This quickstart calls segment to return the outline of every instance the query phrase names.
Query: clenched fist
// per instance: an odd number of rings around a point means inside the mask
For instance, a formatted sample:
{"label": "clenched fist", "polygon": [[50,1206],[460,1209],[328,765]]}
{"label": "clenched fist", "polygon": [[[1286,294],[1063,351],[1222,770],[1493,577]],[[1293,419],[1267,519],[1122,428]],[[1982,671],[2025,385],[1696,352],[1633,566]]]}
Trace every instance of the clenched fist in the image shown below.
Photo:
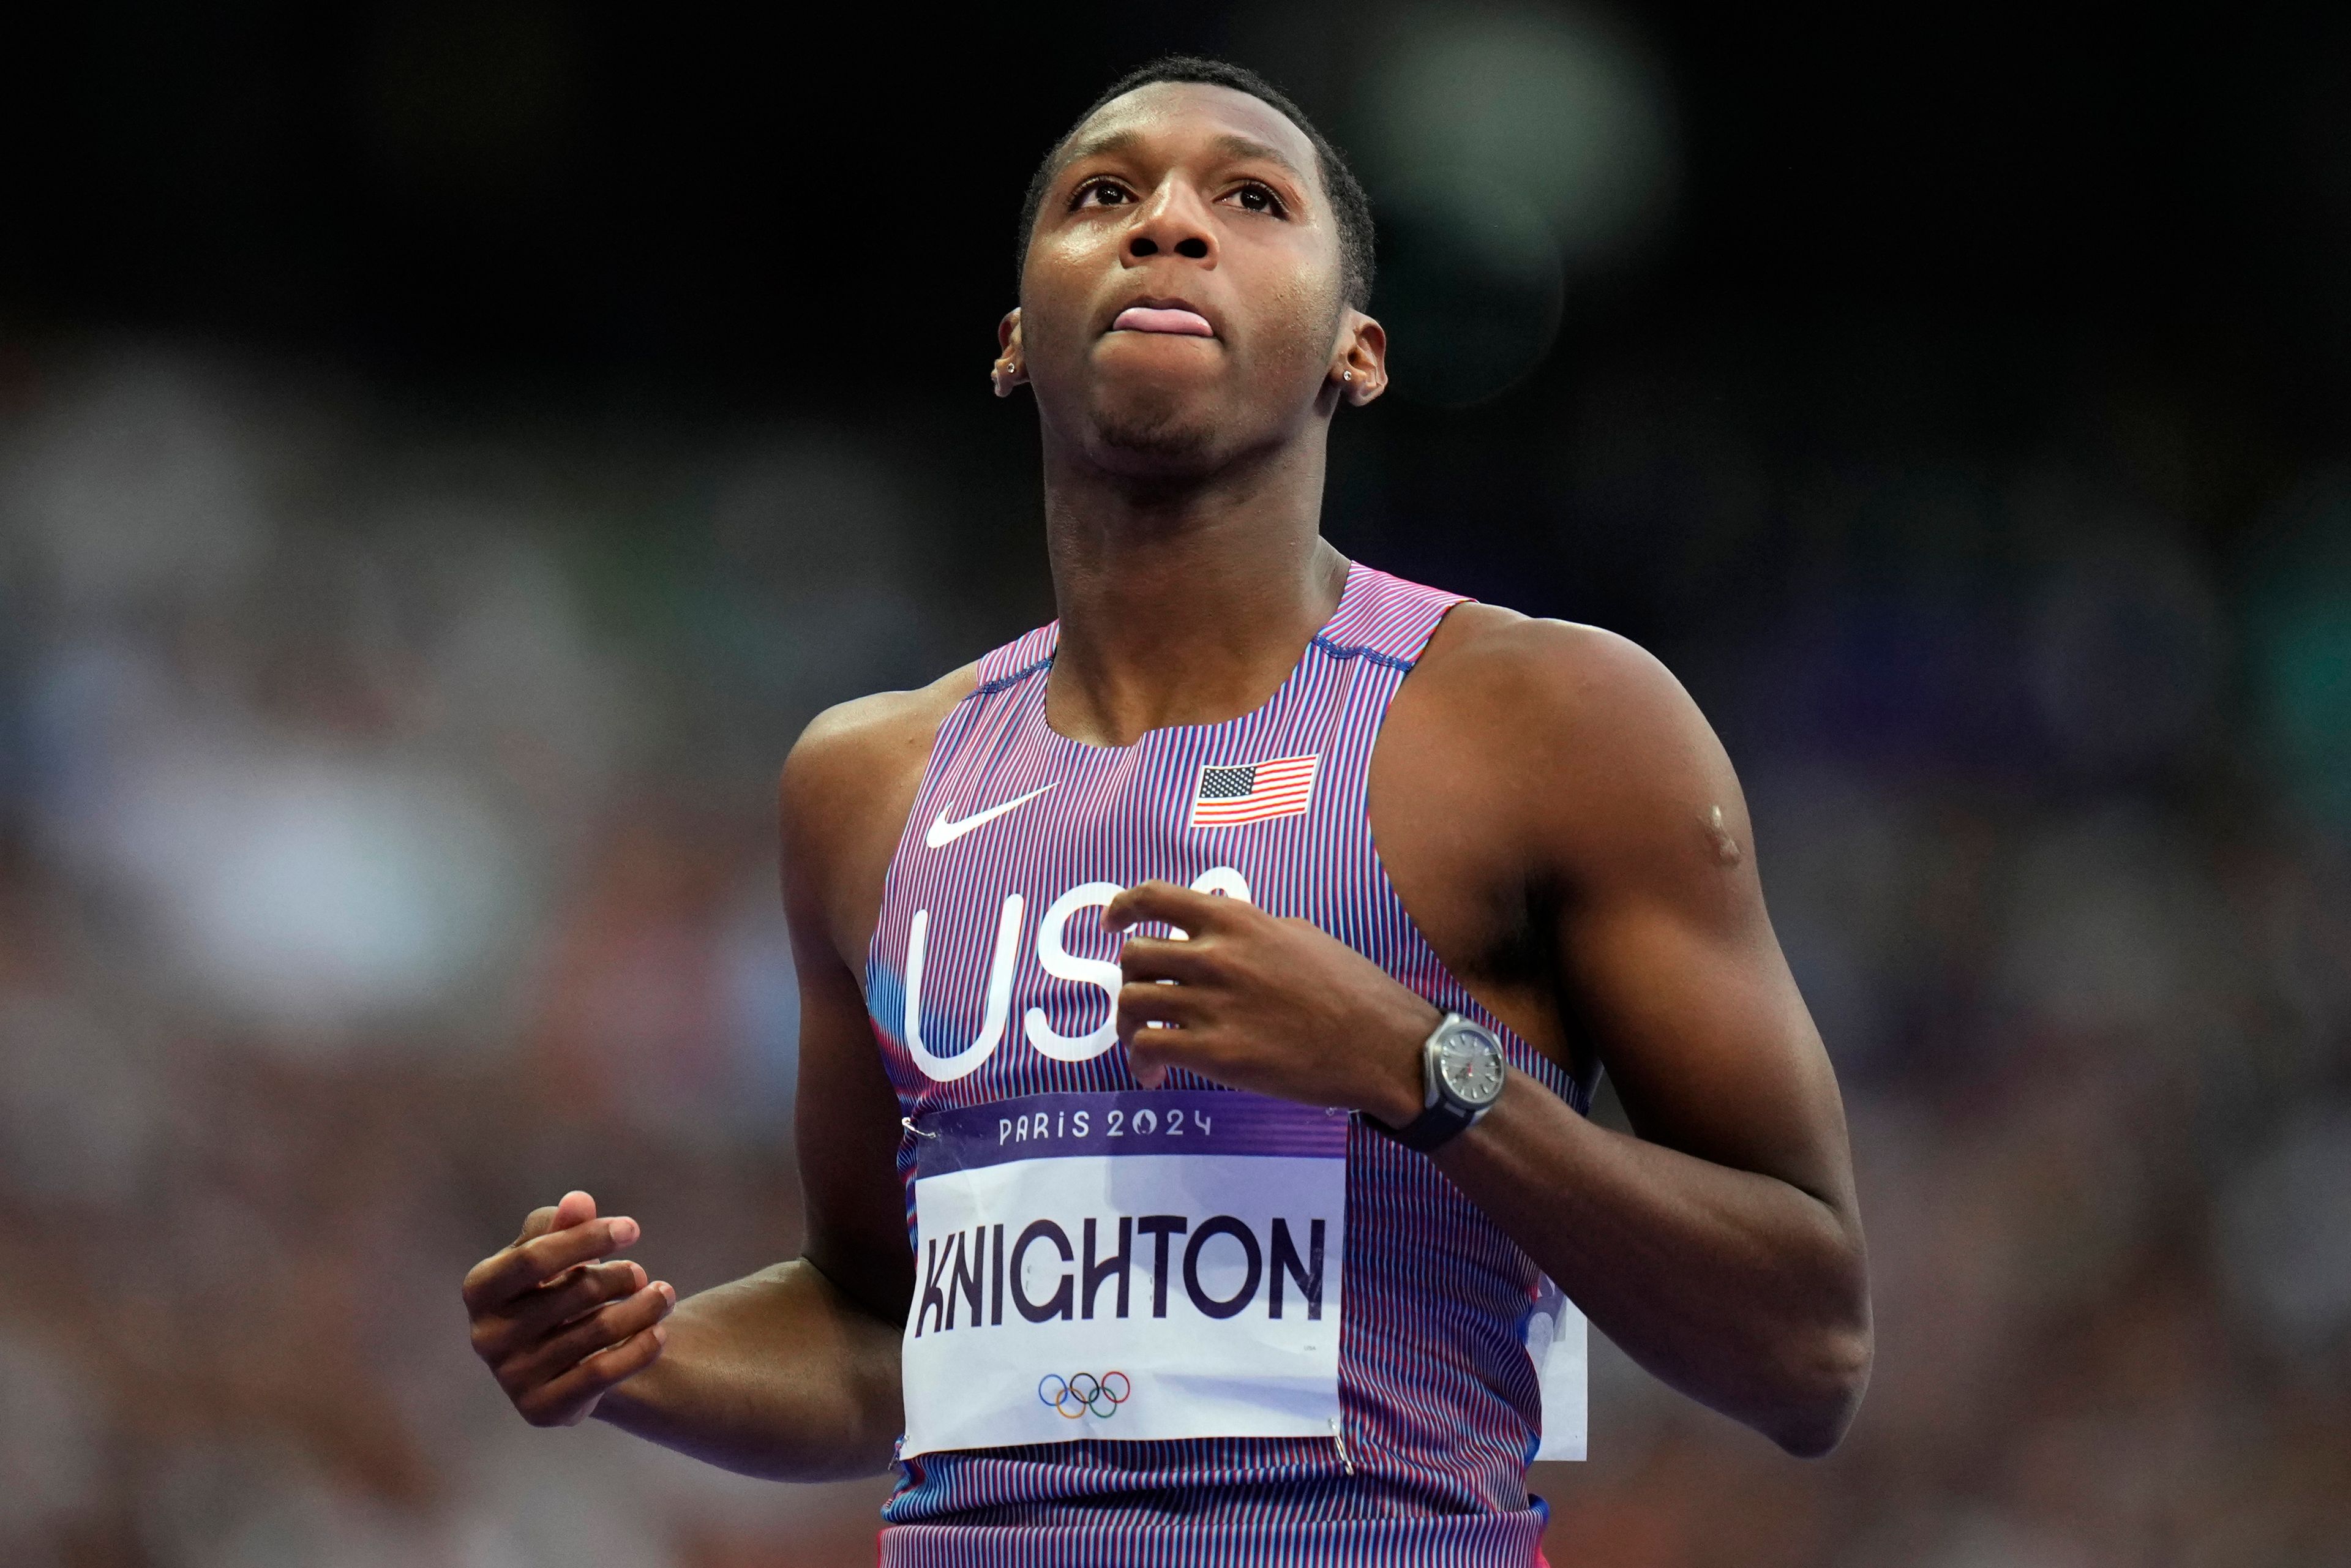
{"label": "clenched fist", "polygon": [[467,1273],[463,1288],[474,1351],[488,1364],[518,1412],[534,1426],[572,1426],[591,1413],[605,1392],[657,1360],[667,1334],[662,1323],[678,1299],[667,1281],[649,1281],[642,1266],[608,1256],[636,1242],[641,1227],[626,1217],[598,1219],[591,1196],[573,1190],[556,1206],[532,1211],[515,1242],[482,1260]]}

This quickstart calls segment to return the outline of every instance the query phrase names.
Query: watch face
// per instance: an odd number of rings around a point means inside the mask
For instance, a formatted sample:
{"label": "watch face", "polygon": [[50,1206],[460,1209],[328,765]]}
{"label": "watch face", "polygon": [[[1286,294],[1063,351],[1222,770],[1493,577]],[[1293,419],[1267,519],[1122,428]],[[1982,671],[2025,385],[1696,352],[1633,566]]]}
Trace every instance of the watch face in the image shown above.
{"label": "watch face", "polygon": [[1445,1088],[1453,1098],[1476,1107],[1490,1103],[1500,1092],[1504,1081],[1504,1062],[1497,1044],[1481,1030],[1464,1028],[1450,1032],[1440,1044],[1437,1068]]}

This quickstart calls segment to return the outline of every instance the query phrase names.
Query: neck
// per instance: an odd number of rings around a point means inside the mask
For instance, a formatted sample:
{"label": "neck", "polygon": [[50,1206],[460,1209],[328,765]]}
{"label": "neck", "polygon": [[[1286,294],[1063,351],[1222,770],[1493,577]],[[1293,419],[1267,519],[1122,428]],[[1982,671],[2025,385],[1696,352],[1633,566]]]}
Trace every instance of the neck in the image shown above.
{"label": "neck", "polygon": [[1200,479],[1116,476],[1048,448],[1046,462],[1047,538],[1061,631],[1048,695],[1048,722],[1063,736],[1098,745],[1128,745],[1150,729],[1229,720],[1260,706],[1289,675],[1313,634],[1332,614],[1343,587],[1347,562],[1318,532],[1325,465],[1323,441],[1306,438]]}

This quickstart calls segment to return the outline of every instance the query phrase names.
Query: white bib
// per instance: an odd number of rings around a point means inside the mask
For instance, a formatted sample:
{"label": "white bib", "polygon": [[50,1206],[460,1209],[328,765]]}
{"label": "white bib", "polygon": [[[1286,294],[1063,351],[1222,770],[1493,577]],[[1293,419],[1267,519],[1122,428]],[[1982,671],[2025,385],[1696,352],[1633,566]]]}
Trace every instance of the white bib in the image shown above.
{"label": "white bib", "polygon": [[904,1457],[939,1450],[1095,1439],[1333,1436],[1341,1415],[1337,1382],[1344,1250],[1346,1113],[1236,1092],[1127,1092],[1039,1095],[929,1114],[916,1124],[916,1289],[904,1342]]}

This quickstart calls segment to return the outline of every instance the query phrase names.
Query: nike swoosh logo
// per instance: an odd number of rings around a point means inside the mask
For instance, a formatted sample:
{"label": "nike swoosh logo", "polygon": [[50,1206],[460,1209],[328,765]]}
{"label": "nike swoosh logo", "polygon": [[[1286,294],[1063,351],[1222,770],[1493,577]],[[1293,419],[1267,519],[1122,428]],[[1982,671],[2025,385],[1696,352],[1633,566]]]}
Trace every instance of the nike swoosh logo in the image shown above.
{"label": "nike swoosh logo", "polygon": [[1054,785],[1050,784],[960,821],[950,821],[951,802],[926,831],[925,841],[928,848],[935,849],[943,847],[994,820],[1017,809],[1052,789]]}

